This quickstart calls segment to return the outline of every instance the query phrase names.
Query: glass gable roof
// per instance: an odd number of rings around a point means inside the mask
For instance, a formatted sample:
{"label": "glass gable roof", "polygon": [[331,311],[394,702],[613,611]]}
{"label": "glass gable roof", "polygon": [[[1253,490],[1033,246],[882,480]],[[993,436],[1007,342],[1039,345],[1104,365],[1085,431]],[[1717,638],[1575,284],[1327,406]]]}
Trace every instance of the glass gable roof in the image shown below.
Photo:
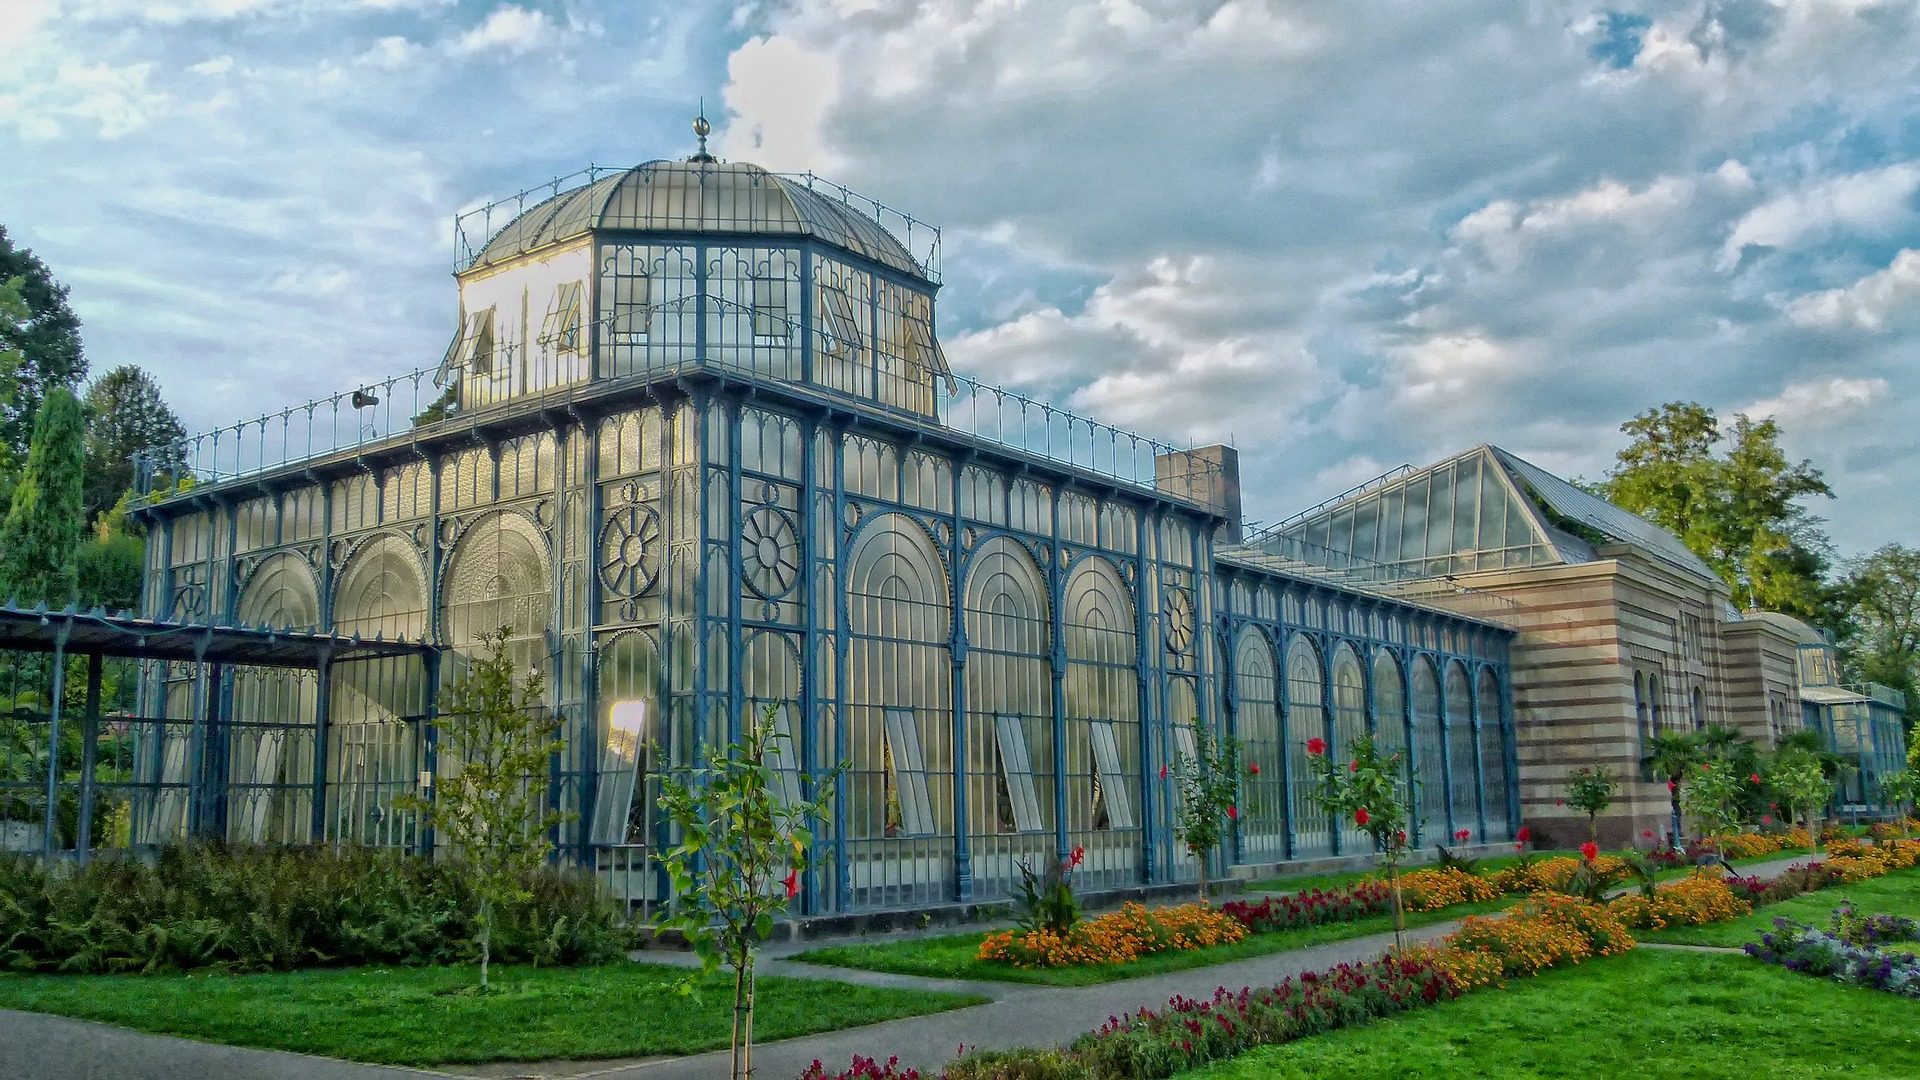
{"label": "glass gable roof", "polygon": [[1482,445],[1420,471],[1396,475],[1271,529],[1250,545],[1290,558],[1339,565],[1347,571],[1400,580],[1595,560],[1595,544],[1625,543],[1688,573],[1715,580],[1713,571],[1671,534],[1498,447]]}

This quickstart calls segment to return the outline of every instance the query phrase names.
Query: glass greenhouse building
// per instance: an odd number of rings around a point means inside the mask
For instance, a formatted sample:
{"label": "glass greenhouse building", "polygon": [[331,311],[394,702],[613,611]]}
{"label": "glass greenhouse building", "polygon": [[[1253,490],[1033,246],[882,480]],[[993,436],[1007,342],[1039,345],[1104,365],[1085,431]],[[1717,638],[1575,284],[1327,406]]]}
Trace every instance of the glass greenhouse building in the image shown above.
{"label": "glass greenhouse building", "polygon": [[1160,769],[1192,745],[1194,726],[1238,735],[1256,763],[1226,862],[1255,865],[1366,851],[1364,838],[1315,809],[1304,791],[1304,741],[1317,735],[1338,749],[1366,730],[1411,758],[1420,835],[1505,841],[1517,819],[1508,628],[1239,543],[1238,482],[1231,449],[1179,449],[951,374],[935,333],[938,231],[810,176],[779,175],[701,154],[559,184],[463,223],[458,326],[439,366],[222,430],[181,448],[194,487],[149,482],[147,610],[184,623],[238,624],[427,643],[431,650],[300,670],[156,664],[143,707],[167,717],[136,750],[137,772],[159,786],[205,785],[206,798],[144,805],[127,834],[135,845],[193,833],[256,841],[431,845],[395,799],[434,786],[436,695],[492,628],[507,626],[516,663],[545,672],[548,701],[564,720],[565,750],[553,763],[562,857],[596,869],[627,899],[662,899],[647,855],[667,838],[651,793],[660,769],[694,760],[768,705],[792,747],[780,760],[787,798],[846,763],[802,902],[812,914],[928,907],[1008,895],[1020,860],[1038,864],[1085,847],[1084,888],[1117,891],[1186,880],[1196,872],[1171,842],[1173,788]]}

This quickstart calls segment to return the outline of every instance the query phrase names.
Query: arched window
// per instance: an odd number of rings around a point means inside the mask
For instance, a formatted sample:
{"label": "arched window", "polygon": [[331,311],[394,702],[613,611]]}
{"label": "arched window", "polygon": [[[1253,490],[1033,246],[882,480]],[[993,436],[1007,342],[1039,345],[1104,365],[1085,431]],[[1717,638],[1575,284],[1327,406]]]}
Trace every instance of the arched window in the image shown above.
{"label": "arched window", "polygon": [[1646,690],[1646,681],[1643,673],[1636,671],[1634,675],[1634,703],[1637,728],[1643,756],[1647,751],[1653,732],[1651,725]]}
{"label": "arched window", "polygon": [[1070,842],[1088,848],[1087,861],[1079,872],[1089,883],[1118,885],[1138,881],[1140,844],[1134,832],[1139,829],[1141,784],[1137,614],[1133,592],[1111,561],[1094,556],[1075,564],[1065,583],[1062,620],[1068,664],[1065,682],[1069,827]]}
{"label": "arched window", "polygon": [[1403,777],[1411,777],[1411,764],[1408,758],[1406,699],[1404,682],[1400,667],[1392,653],[1384,648],[1375,653],[1373,665],[1374,707],[1374,727],[1377,746],[1383,756],[1401,755]]}
{"label": "arched window", "polygon": [[849,858],[857,905],[928,903],[943,897],[950,843],[952,796],[950,597],[946,567],[924,528],[902,514],[884,514],[867,520],[847,555],[846,596],[850,640],[845,718],[850,768],[842,782],[848,801]]}
{"label": "arched window", "polygon": [[[1251,626],[1241,628],[1235,643],[1233,664],[1236,700],[1235,728],[1249,766],[1258,766],[1261,772],[1243,779],[1243,803],[1240,824],[1243,854],[1248,861],[1277,861],[1285,857],[1286,804],[1277,707],[1278,688],[1274,653],[1265,635]],[[1295,777],[1295,784],[1306,782],[1306,776]]]}
{"label": "arched window", "polygon": [[661,739],[660,666],[658,646],[650,630],[628,630],[604,640],[598,653],[596,673],[600,714],[595,749],[596,797],[587,826],[590,843],[601,846],[647,845],[652,840],[653,812],[658,791],[652,786],[651,764],[644,759],[647,746]]}
{"label": "arched window", "polygon": [[[1334,649],[1332,671],[1335,738],[1337,759],[1343,761],[1351,759],[1354,742],[1367,734],[1366,695],[1363,670],[1357,655],[1349,644],[1342,643]],[[1364,851],[1370,842],[1356,824],[1348,819],[1341,822],[1343,852]]]}
{"label": "arched window", "polygon": [[1706,725],[1706,701],[1703,689],[1697,686],[1693,689],[1691,697],[1692,723],[1694,731],[1702,730]]}
{"label": "arched window", "polygon": [[1476,770],[1476,744],[1470,688],[1464,666],[1457,660],[1447,663],[1445,683],[1447,706],[1451,800],[1454,830],[1477,829],[1479,791]]}
{"label": "arched window", "polygon": [[[419,662],[410,658],[351,662],[334,667],[328,743],[327,840],[392,845],[412,843],[412,815],[393,811],[394,799],[415,791],[422,758],[417,731],[401,718],[424,712],[427,691]],[[354,551],[336,579],[332,618],[337,632],[362,636],[422,638],[428,633],[427,587],[420,555],[411,542],[397,534],[383,532],[368,539]]]}
{"label": "arched window", "polygon": [[[1303,634],[1294,633],[1287,646],[1287,692],[1286,729],[1291,775],[1304,779],[1312,775],[1308,767],[1307,742],[1312,739],[1325,739],[1325,689],[1319,652]],[[1296,828],[1296,855],[1331,851],[1331,838],[1328,832],[1328,814],[1310,801],[1310,783],[1298,783],[1293,786],[1291,811]],[[1338,754],[1337,749],[1329,747],[1327,753]]]}
{"label": "arched window", "polygon": [[478,518],[464,530],[448,559],[443,610],[445,638],[454,651],[448,674],[457,677],[466,666],[458,658],[474,655],[483,635],[505,628],[508,632],[506,646],[517,671],[548,668],[546,638],[553,590],[547,540],[529,518],[511,511],[493,511]]}
{"label": "arched window", "polygon": [[[311,801],[317,684],[314,673],[296,669],[239,667],[233,671],[228,750],[229,807],[226,836],[234,843],[303,843],[311,839]],[[244,625],[312,631],[319,623],[318,583],[309,564],[300,556],[282,552],[264,558],[248,578],[236,608],[236,620]]]}
{"label": "arched window", "polygon": [[1416,769],[1415,781],[1423,837],[1432,842],[1440,840],[1452,841],[1446,834],[1447,789],[1444,780],[1444,762],[1446,750],[1440,716],[1440,694],[1437,674],[1430,658],[1423,656],[1414,659],[1411,679],[1413,728]]}
{"label": "arched window", "polygon": [[1045,657],[1050,643],[1047,591],[1039,569],[1025,547],[1004,535],[986,540],[968,562],[963,611],[968,645],[967,783],[976,889],[998,895],[1011,888],[1017,877],[1012,865],[1020,858],[1035,866],[1037,855],[1051,851],[1054,810],[1054,763],[1049,674]]}
{"label": "arched window", "polygon": [[1484,805],[1489,839],[1506,837],[1510,831],[1508,763],[1505,750],[1505,728],[1504,711],[1499,681],[1491,668],[1483,668],[1479,676],[1476,703],[1479,719],[1481,758],[1484,781]]}
{"label": "arched window", "polygon": [[1657,676],[1648,675],[1646,689],[1650,720],[1650,730],[1657,735],[1663,733],[1663,713],[1660,683]]}

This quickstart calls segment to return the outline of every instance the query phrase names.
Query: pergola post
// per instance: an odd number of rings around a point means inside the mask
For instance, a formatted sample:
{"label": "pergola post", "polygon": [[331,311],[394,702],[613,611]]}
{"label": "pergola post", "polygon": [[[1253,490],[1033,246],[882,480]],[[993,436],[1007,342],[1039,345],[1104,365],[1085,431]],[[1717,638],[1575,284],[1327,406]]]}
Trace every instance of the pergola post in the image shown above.
{"label": "pergola post", "polygon": [[322,650],[316,669],[317,679],[315,713],[315,735],[311,803],[311,842],[318,844],[326,841],[326,779],[328,771],[328,753],[330,720],[332,659],[330,650]]}
{"label": "pergola post", "polygon": [[89,653],[83,737],[79,810],[75,848],[77,856],[83,862],[88,858],[93,839],[91,821],[96,796],[95,779],[100,712],[100,703],[103,662],[102,653]]}
{"label": "pergola post", "polygon": [[65,677],[65,647],[71,623],[57,634],[53,654],[53,665],[51,681],[51,700],[48,742],[49,746],[46,781],[46,799],[43,818],[43,852],[50,857],[56,851],[58,806],[60,733]]}

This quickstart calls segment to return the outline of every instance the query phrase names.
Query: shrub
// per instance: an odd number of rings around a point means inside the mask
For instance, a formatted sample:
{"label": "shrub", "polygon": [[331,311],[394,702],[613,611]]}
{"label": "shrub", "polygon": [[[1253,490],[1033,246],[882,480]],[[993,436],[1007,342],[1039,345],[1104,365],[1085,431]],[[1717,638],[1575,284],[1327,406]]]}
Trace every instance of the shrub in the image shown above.
{"label": "shrub", "polygon": [[1118,910],[1074,925],[1064,934],[1049,930],[1013,930],[987,936],[978,948],[977,959],[1025,968],[1124,963],[1155,953],[1206,947],[1240,941],[1249,930],[1235,917],[1197,903],[1149,910],[1139,903],[1127,903]]}
{"label": "shrub", "polygon": [[1335,922],[1346,922],[1391,912],[1391,889],[1383,882],[1367,880],[1336,890],[1304,890],[1294,894],[1270,896],[1257,903],[1236,900],[1222,904],[1218,910],[1240,921],[1250,932],[1261,933],[1312,926]]}
{"label": "shrub", "polygon": [[1496,899],[1505,891],[1495,878],[1484,877],[1453,867],[1417,869],[1401,876],[1400,883],[1405,907],[1415,911],[1430,911],[1468,902],[1480,902]]}
{"label": "shrub", "polygon": [[[444,964],[473,960],[472,889],[456,864],[424,860],[397,851],[357,848],[239,848],[198,844],[164,848],[152,862],[97,857],[83,866],[0,855],[0,968],[87,973],[213,969],[260,971],[347,964]],[[591,876],[544,866],[525,877],[525,898],[496,910],[493,952],[502,961],[563,965],[617,959],[633,942],[617,907],[598,893]]]}
{"label": "shrub", "polygon": [[[1557,891],[1564,889],[1573,877],[1582,870],[1587,861],[1569,855],[1538,860],[1526,865],[1509,866],[1493,874],[1490,879],[1502,893]],[[1591,873],[1608,885],[1616,884],[1625,879],[1629,870],[1625,861],[1616,856],[1600,855],[1591,861]]]}
{"label": "shrub", "polygon": [[1637,929],[1661,929],[1671,926],[1688,926],[1729,920],[1752,911],[1751,901],[1740,897],[1725,878],[1702,872],[1656,890],[1653,896],[1634,895],[1618,897],[1607,903],[1608,909],[1626,926]]}
{"label": "shrub", "polygon": [[1023,1048],[1010,1050],[969,1052],[948,1064],[941,1076],[941,1080],[1092,1080],[1093,1074],[1088,1066],[1072,1053],[1056,1048],[1035,1049]]}

